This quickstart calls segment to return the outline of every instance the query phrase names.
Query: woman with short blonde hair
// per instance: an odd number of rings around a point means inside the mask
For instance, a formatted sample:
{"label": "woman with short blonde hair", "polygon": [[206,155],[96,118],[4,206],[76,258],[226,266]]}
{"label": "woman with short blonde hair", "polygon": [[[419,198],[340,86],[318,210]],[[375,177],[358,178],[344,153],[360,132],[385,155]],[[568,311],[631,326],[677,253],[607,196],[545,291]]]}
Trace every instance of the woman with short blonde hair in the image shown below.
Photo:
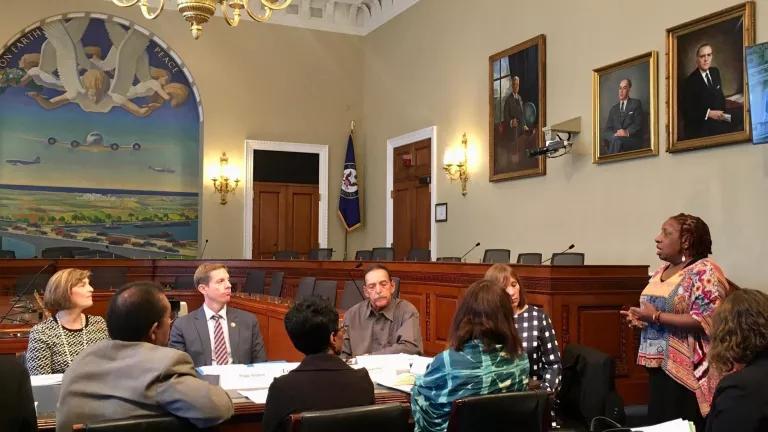
{"label": "woman with short blonde hair", "polygon": [[92,296],[93,290],[89,283],[90,271],[71,268],[56,272],[47,283],[44,296],[44,306],[54,314],[49,318],[35,325],[30,332],[26,357],[27,367],[31,375],[63,373],[73,361],[75,357],[89,345],[109,338],[106,325],[102,317],[83,314],[83,310],[93,306]]}

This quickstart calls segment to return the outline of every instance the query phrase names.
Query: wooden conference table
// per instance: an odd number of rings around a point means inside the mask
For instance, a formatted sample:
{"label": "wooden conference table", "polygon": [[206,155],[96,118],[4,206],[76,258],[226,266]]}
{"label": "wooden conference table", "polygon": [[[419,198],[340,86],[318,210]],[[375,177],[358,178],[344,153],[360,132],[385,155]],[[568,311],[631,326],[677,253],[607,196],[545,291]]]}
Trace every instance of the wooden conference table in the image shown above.
{"label": "wooden conference table", "polygon": [[[647,403],[647,377],[644,370],[635,364],[640,333],[624,325],[618,310],[637,304],[639,296],[648,279],[648,267],[643,265],[534,266],[513,265],[520,276],[520,284],[526,290],[528,303],[542,307],[551,318],[561,351],[570,343],[583,344],[607,353],[614,358],[616,365],[616,386],[626,404]],[[299,279],[304,276],[337,281],[337,299],[341,298],[344,282],[352,278],[361,279],[366,264],[355,270],[355,262],[329,261],[222,260],[228,266],[234,286],[243,287],[247,270],[266,270],[268,287],[271,271],[285,271],[282,300],[265,296],[254,297],[234,295],[230,306],[252,312],[257,316],[270,360],[298,361],[302,357],[292,346],[283,326],[283,318],[296,291]],[[473,263],[411,262],[385,262],[393,275],[400,278],[400,296],[414,304],[419,311],[425,355],[433,355],[446,348],[451,320],[467,286],[482,277],[489,265]],[[69,259],[50,260],[40,259],[0,259],[0,295],[12,293],[17,277],[36,273],[44,266],[50,264],[49,272],[70,267],[93,269],[124,269],[127,281],[152,280],[171,286],[176,276],[191,275],[202,261],[191,260]],[[17,353],[26,350],[26,334],[31,325],[1,324],[0,329],[0,353]],[[202,304],[202,297],[198,292],[169,290],[167,296],[187,302],[191,311]],[[103,315],[113,291],[99,289],[94,295],[94,305],[87,313]]]}

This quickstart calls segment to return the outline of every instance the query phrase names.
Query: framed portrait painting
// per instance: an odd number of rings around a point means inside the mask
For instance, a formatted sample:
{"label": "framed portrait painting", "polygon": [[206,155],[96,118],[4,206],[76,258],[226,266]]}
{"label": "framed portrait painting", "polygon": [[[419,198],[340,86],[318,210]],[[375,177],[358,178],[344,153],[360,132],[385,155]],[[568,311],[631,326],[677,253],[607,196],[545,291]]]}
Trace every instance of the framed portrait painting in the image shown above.
{"label": "framed portrait painting", "polygon": [[657,52],[652,51],[593,70],[593,164],[652,155],[658,155],[658,108],[657,97],[658,91]]}
{"label": "framed portrait painting", "polygon": [[751,128],[749,116],[749,99],[746,93],[746,75],[744,58],[745,46],[753,44],[755,36],[755,2],[746,2],[679,25],[667,30],[668,152],[675,152],[742,142],[751,140]]}
{"label": "framed portrait painting", "polygon": [[545,36],[542,34],[489,57],[489,181],[494,182],[546,174],[546,159],[542,157],[529,157],[526,151],[543,146],[542,128],[545,124]]}

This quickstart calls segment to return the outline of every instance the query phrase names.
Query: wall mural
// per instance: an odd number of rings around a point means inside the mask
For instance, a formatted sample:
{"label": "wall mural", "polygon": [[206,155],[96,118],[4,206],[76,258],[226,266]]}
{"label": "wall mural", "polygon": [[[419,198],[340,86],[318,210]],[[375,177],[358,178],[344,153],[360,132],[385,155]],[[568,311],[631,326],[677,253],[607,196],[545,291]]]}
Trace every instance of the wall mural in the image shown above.
{"label": "wall mural", "polygon": [[80,247],[87,250],[76,255],[142,257],[181,257],[197,255],[202,111],[190,75],[176,54],[163,42],[143,28],[121,18],[101,14],[73,13],[50,18],[23,30],[0,50],[0,236],[3,249],[15,250],[17,257],[40,256],[43,249],[54,247]]}

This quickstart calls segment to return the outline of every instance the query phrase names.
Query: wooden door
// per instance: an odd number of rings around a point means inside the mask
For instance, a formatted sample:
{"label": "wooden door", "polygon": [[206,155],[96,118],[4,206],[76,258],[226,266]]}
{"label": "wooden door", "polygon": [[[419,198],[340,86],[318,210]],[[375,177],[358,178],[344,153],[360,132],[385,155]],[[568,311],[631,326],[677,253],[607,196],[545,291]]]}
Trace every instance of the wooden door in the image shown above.
{"label": "wooden door", "polygon": [[253,223],[252,256],[257,259],[271,258],[274,252],[281,250],[290,250],[298,252],[303,255],[308,255],[310,249],[319,247],[318,234],[319,202],[319,185],[304,185],[285,183],[254,182]]}
{"label": "wooden door", "polygon": [[427,139],[396,148],[393,153],[393,188],[392,192],[393,206],[393,244],[395,255],[395,260],[404,260],[411,248],[420,248],[429,249],[431,240],[431,227],[430,223],[431,205],[430,185],[431,181],[431,141]]}

